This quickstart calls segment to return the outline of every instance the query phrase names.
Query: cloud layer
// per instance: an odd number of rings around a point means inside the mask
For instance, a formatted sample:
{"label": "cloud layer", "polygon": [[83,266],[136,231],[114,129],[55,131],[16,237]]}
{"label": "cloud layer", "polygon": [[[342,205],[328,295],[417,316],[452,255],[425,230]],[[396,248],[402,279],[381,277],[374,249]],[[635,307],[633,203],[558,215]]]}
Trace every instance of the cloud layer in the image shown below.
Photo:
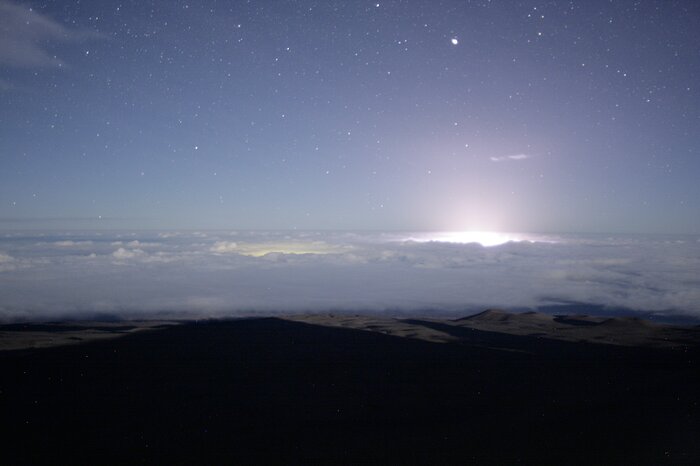
{"label": "cloud layer", "polygon": [[333,311],[457,314],[489,307],[532,308],[571,302],[635,310],[644,313],[700,316],[700,239],[692,237],[548,237],[487,247],[474,243],[445,242],[451,235],[438,234],[432,242],[429,234],[291,233],[206,232],[134,234],[100,233],[67,235],[5,234],[0,240],[0,321],[39,320],[67,317],[89,317],[102,313],[130,317],[151,317],[160,315],[217,316],[280,312]]}

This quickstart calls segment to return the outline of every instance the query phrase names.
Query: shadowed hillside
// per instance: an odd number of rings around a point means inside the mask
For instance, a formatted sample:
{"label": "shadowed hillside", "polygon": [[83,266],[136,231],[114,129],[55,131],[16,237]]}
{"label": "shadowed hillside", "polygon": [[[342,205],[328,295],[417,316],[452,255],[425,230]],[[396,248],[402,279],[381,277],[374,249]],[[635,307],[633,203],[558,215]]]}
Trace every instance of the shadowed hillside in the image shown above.
{"label": "shadowed hillside", "polygon": [[675,351],[577,343],[498,333],[426,321],[438,331],[453,334],[458,341],[444,344],[353,329],[322,326],[269,318],[184,324],[81,345],[0,353],[2,434],[12,448],[3,451],[4,464],[48,462],[59,458],[79,462],[207,463],[224,461],[331,462],[515,463],[599,463],[690,464],[700,456],[697,440],[700,429],[700,375],[697,350]]}

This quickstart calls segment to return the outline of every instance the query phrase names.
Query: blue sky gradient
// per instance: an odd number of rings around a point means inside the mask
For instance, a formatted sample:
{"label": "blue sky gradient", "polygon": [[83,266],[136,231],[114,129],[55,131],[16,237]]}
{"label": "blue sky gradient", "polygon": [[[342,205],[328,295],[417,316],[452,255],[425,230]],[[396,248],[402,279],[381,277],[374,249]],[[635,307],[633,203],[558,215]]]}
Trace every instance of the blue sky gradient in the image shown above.
{"label": "blue sky gradient", "polygon": [[398,1],[251,1],[247,2],[207,1],[0,1],[0,229],[184,229],[209,228],[263,229],[486,230],[555,232],[700,233],[700,85],[699,3],[691,1],[606,2]]}

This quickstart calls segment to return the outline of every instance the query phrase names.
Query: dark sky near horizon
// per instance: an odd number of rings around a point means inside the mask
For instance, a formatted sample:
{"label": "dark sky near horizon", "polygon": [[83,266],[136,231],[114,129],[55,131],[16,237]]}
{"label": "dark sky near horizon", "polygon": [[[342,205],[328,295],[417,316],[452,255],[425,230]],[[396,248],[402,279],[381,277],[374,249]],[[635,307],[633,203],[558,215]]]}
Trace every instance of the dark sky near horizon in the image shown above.
{"label": "dark sky near horizon", "polygon": [[0,1],[0,228],[49,228],[460,229],[561,232],[699,233],[700,219],[700,3],[692,1],[34,1]]}

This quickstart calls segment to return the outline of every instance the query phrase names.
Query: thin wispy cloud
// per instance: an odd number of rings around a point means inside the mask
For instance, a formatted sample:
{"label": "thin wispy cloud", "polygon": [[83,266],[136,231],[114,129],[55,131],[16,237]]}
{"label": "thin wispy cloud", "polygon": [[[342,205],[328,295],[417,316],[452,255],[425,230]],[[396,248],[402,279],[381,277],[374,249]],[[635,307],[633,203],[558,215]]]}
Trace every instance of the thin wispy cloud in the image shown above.
{"label": "thin wispy cloud", "polygon": [[493,156],[489,159],[494,162],[520,161],[526,160],[531,158],[531,156],[523,153],[518,153],[520,154],[515,154],[503,156]]}
{"label": "thin wispy cloud", "polygon": [[[51,18],[35,11],[30,7],[5,0],[0,0],[0,66],[23,68],[59,67],[67,65],[64,61],[50,51],[49,45],[59,43],[74,42],[102,38],[103,36],[97,32],[86,30],[70,29]],[[1,81],[0,88],[6,90],[12,87],[8,81]]]}

